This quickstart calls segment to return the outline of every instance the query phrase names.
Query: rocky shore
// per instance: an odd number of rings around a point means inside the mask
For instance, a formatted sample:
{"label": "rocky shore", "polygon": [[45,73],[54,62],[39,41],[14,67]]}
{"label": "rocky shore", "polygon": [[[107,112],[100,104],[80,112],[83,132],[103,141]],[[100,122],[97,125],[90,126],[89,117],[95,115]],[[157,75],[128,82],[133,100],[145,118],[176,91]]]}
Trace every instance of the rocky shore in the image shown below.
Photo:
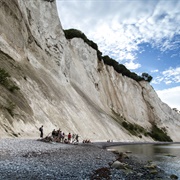
{"label": "rocky shore", "polygon": [[152,179],[171,179],[177,177],[171,177],[163,172],[163,171],[151,163],[143,161],[132,155],[125,156],[117,153],[113,153],[102,148],[102,144],[95,143],[85,144],[77,144],[79,145],[56,143],[48,143],[40,141],[33,139],[0,139],[0,179],[7,180],[22,179],[31,180],[29,179],[37,180],[45,179],[52,180],[91,180],[95,179],[98,180],[105,179],[109,180],[126,179],[124,180],[139,179],[145,180]]}

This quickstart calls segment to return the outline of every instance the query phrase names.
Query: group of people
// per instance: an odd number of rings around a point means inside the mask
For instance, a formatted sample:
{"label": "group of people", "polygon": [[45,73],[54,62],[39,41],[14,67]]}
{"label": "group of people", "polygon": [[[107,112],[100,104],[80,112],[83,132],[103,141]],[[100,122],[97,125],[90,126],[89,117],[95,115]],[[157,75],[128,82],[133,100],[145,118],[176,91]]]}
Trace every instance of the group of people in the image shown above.
{"label": "group of people", "polygon": [[[66,134],[59,129],[57,130],[54,129],[49,137],[49,135],[45,138],[48,139],[50,141],[58,142],[67,143],[65,144],[72,143],[78,143],[79,141],[79,135],[77,134],[73,134],[69,133],[68,135],[64,135]],[[39,129],[40,133],[40,137],[43,138],[43,124]]]}
{"label": "group of people", "polygon": [[91,143],[90,139],[86,139],[81,142],[83,143]]}
{"label": "group of people", "polygon": [[61,129],[57,130],[54,129],[52,132],[52,136],[55,141],[58,142],[66,143],[66,144],[70,143],[74,143],[74,142],[78,143],[79,141],[79,136],[78,134],[74,134],[68,133],[66,136],[65,133],[60,130]]}
{"label": "group of people", "polygon": [[68,133],[70,134],[65,135],[65,133],[60,130],[60,129],[56,131],[55,128],[52,132],[52,137],[58,142],[70,143],[73,142],[79,142],[79,135],[78,134],[74,134]]}

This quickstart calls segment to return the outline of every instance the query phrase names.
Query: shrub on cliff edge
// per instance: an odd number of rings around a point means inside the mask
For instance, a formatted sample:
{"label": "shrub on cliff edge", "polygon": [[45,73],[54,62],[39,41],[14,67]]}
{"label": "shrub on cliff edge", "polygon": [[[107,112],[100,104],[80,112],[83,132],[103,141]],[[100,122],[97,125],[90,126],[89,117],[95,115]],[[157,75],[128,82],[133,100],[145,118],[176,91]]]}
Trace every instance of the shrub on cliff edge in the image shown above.
{"label": "shrub on cliff edge", "polygon": [[156,141],[169,142],[173,142],[171,138],[167,135],[167,133],[163,131],[163,130],[159,128],[155,125],[152,125],[152,129],[150,133],[148,134]]}
{"label": "shrub on cliff edge", "polygon": [[0,68],[0,84],[6,86],[8,83],[8,78],[10,77],[9,73],[4,70],[5,69]]}
{"label": "shrub on cliff edge", "polygon": [[99,51],[97,44],[93,42],[94,41],[88,39],[84,33],[79,30],[75,29],[66,29],[68,30],[63,30],[66,38],[67,39],[79,38],[83,39],[85,43],[86,43],[90,46],[97,51],[97,56],[100,61],[103,59],[105,65],[106,64],[110,66],[113,66],[114,70],[119,73],[120,73],[124,76],[126,76],[138,82],[144,80],[150,82],[152,80],[152,76],[146,73],[143,73],[142,76],[138,76],[136,73],[132,72],[126,68],[123,64],[120,64],[115,60],[106,55],[107,56],[102,56],[102,52]]}
{"label": "shrub on cliff edge", "polygon": [[80,38],[84,40],[84,42],[85,42],[91,47],[97,51],[97,54],[99,61],[101,58],[102,53],[98,50],[98,48],[97,44],[93,42],[94,41],[88,39],[84,33],[79,30],[75,29],[66,29],[68,30],[63,30],[66,38],[67,39]]}
{"label": "shrub on cliff edge", "polygon": [[11,92],[14,92],[16,90],[20,90],[20,88],[12,83],[9,79],[11,77],[8,72],[7,73],[4,69],[0,68],[0,84],[4,86],[6,88]]}

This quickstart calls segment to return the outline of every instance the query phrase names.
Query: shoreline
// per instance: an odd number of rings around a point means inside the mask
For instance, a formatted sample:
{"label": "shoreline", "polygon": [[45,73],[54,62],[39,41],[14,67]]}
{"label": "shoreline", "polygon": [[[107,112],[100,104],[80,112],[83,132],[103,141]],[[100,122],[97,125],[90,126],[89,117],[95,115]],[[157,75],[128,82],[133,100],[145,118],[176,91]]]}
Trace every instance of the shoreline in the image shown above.
{"label": "shoreline", "polygon": [[132,143],[126,142],[94,142],[85,144],[81,143],[78,145],[58,143],[48,143],[40,141],[36,139],[0,139],[0,170],[1,178],[6,180],[15,179],[61,179],[66,180],[70,179],[74,180],[85,179],[89,180],[96,179],[101,176],[106,175],[106,179],[132,179],[136,178],[141,179],[146,179],[151,177],[151,179],[156,179],[160,177],[163,179],[170,179],[169,175],[165,174],[163,170],[156,168],[154,172],[144,168],[147,163],[131,155],[128,159],[124,158],[121,162],[128,164],[128,168],[121,169],[111,168],[112,163],[118,159],[119,155],[112,152],[106,150],[106,147],[119,145],[142,144],[146,143],[138,142]]}
{"label": "shoreline", "polygon": [[148,144],[180,144],[180,142],[156,142],[158,141],[154,142],[105,142],[101,141],[103,142],[92,142],[93,144],[103,148],[105,148],[113,146],[117,146],[132,145],[136,145],[141,144],[139,145]]}

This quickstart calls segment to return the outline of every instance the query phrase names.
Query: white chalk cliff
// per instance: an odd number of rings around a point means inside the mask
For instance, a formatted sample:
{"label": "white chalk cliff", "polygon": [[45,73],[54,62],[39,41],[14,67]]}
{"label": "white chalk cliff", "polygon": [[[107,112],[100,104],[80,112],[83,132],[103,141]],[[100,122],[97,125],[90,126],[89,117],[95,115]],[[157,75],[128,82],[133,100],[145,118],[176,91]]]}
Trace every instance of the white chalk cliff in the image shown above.
{"label": "white chalk cliff", "polygon": [[120,124],[124,119],[128,122],[142,126],[145,130],[150,131],[153,122],[160,128],[164,128],[173,141],[180,141],[180,115],[161,101],[154,90],[148,82],[144,81],[137,82],[116,72],[113,67],[109,66],[98,60],[96,50],[93,49],[80,38],[66,39],[58,16],[55,1],[41,0],[0,0],[0,68],[3,69],[11,75],[10,80],[21,89],[12,92],[0,84],[0,137],[39,137],[38,129],[43,123],[45,136],[54,129],[60,129],[66,133],[70,132],[79,134],[81,139],[102,140],[106,140],[110,139],[122,141],[132,140],[141,141],[152,141],[152,137],[141,135],[141,137],[133,135]]}

